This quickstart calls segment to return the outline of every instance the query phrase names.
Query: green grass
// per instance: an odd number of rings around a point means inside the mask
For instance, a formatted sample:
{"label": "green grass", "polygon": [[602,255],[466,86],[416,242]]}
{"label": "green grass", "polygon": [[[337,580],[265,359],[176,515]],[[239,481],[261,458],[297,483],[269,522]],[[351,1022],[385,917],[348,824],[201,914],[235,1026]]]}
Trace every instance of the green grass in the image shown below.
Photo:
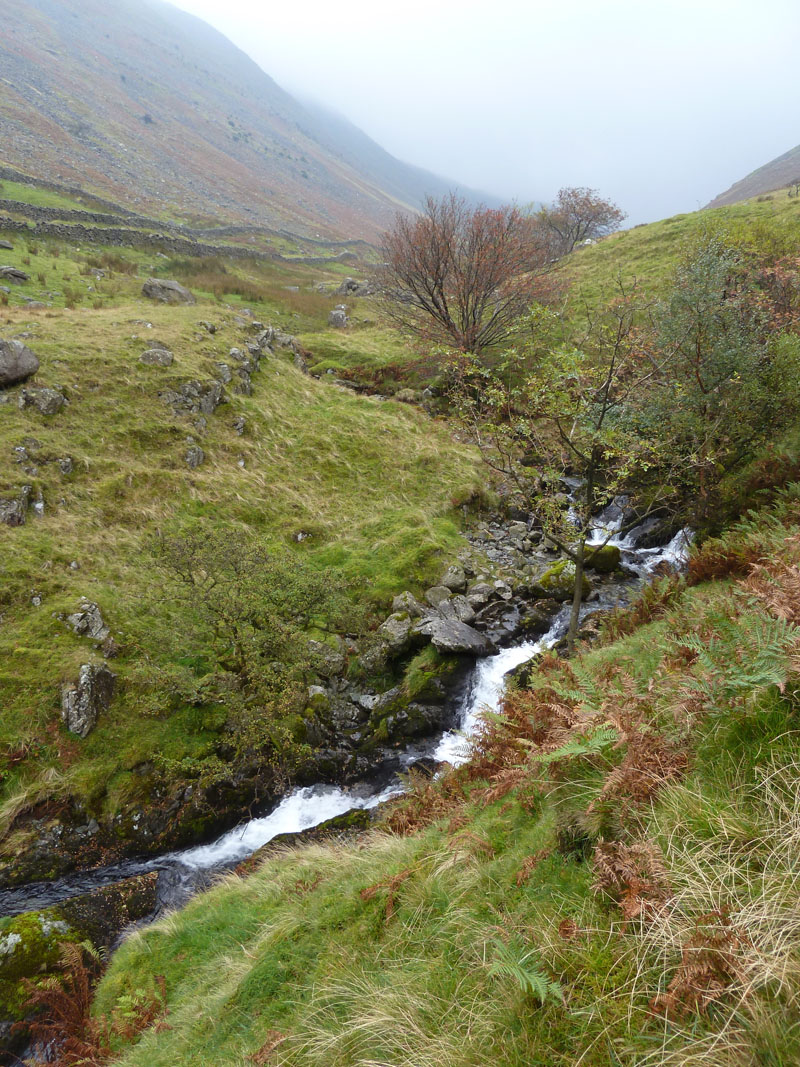
{"label": "green grass", "polygon": [[92,198],[88,196],[82,199],[52,191],[36,185],[30,185],[3,179],[0,183],[0,198],[9,200],[13,200],[35,206],[44,207],[62,208],[70,210],[92,210]]}
{"label": "green grass", "polygon": [[[17,406],[17,388],[0,408],[0,497],[13,496],[24,483],[44,499],[45,513],[19,528],[0,527],[0,599],[3,623],[0,633],[0,752],[14,753],[24,744],[30,754],[0,779],[0,800],[13,813],[33,798],[73,795],[99,813],[113,814],[125,803],[142,803],[145,786],[138,770],[157,753],[172,760],[205,758],[219,741],[219,719],[174,701],[175,679],[199,650],[181,647],[176,635],[194,630],[187,607],[176,607],[156,581],[149,547],[158,531],[241,531],[295,552],[315,567],[331,566],[373,610],[385,609],[396,592],[429,584],[462,544],[459,507],[481,488],[478,457],[417,409],[364,397],[301,374],[286,349],[263,361],[251,397],[234,395],[199,429],[191,417],[176,417],[158,394],[191,379],[207,380],[217,373],[215,364],[251,338],[242,298],[202,296],[195,307],[163,307],[141,297],[142,280],[163,263],[146,252],[87,250],[86,259],[57,243],[39,241],[30,248],[17,239],[6,260],[32,273],[31,282],[13,289],[8,306],[0,309],[0,332],[4,338],[22,334],[42,363],[32,384],[61,387],[70,403],[52,418]],[[90,642],[72,634],[58,616],[75,611],[82,595],[98,603],[122,650],[112,665],[120,680],[112,708],[85,742],[69,737],[59,725],[59,690],[94,653]],[[322,320],[316,302],[297,312],[297,295],[281,287],[301,282],[307,290],[314,275],[295,266],[282,276],[278,266],[236,262],[214,267],[220,277],[261,287],[263,299],[246,302],[252,316],[290,331]],[[155,338],[171,347],[176,359],[170,368],[144,366],[138,357]],[[193,472],[183,462],[189,436],[202,445],[207,460]],[[22,302],[58,290],[45,309],[29,309]],[[87,261],[105,263],[106,278],[87,276]],[[70,285],[85,294],[71,309],[63,306]],[[29,443],[25,471],[15,461],[14,448]],[[73,473],[63,474],[57,461],[69,456]],[[201,319],[217,324],[214,336],[198,325]],[[243,437],[232,425],[242,415],[247,421]]]}
{"label": "green grass", "polygon": [[[686,771],[666,778],[645,803],[617,790],[617,811],[603,798],[633,741],[610,744],[542,763],[532,742],[518,748],[511,788],[492,793],[502,779],[461,772],[459,788],[427,787],[428,823],[407,837],[375,831],[352,844],[281,849],[248,877],[229,876],[182,911],[131,937],[114,956],[94,1006],[99,1014],[166,979],[166,1020],[124,1046],[123,1067],[212,1062],[219,1067],[249,1063],[264,1048],[263,1061],[289,1067],[478,1067],[483,1064],[738,1067],[795,1064],[800,1046],[800,924],[797,919],[800,713],[796,656],[800,634],[793,621],[784,627],[784,644],[752,636],[776,625],[781,603],[794,604],[800,522],[797,487],[791,488],[770,513],[746,520],[726,536],[727,549],[760,537],[774,583],[747,589],[725,579],[686,589],[663,618],[563,666],[554,661],[534,686],[554,685],[576,708],[578,737],[628,708],[639,708],[640,728],[688,751]],[[626,923],[609,895],[594,891],[593,848],[602,834],[625,845],[644,841],[661,856],[667,904]],[[706,930],[730,939],[731,949],[707,949],[723,987],[706,1012],[688,1009],[668,1020],[652,1000],[673,986],[689,945]],[[716,665],[682,655],[698,632],[705,634]],[[589,843],[582,852],[570,848],[564,829],[581,825]],[[482,767],[514,769],[490,743]],[[506,744],[496,727],[493,745]]]}
{"label": "green grass", "polygon": [[635,280],[641,285],[644,292],[654,298],[664,294],[681,255],[702,233],[724,232],[745,243],[754,242],[790,253],[800,242],[800,200],[788,197],[786,190],[780,190],[766,198],[756,198],[731,206],[683,214],[616,233],[591,246],[579,248],[558,266],[557,272],[570,287],[570,297],[575,307],[586,301],[591,305],[608,300],[614,295],[620,280],[628,289]]}

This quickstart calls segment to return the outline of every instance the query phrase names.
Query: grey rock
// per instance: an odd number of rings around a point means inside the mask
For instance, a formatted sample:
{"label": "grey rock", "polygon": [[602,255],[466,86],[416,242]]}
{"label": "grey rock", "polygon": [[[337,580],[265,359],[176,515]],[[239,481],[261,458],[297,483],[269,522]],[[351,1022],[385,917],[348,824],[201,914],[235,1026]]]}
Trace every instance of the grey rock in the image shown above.
{"label": "grey rock", "polygon": [[420,618],[424,613],[424,609],[416,599],[408,590],[394,597],[392,604],[392,609],[393,613],[406,613],[413,618]]}
{"label": "grey rock", "polygon": [[0,388],[16,384],[26,379],[38,371],[40,365],[37,356],[21,342],[17,340],[8,341],[0,339]]}
{"label": "grey rock", "polygon": [[237,435],[242,436],[246,430],[246,420],[244,416],[237,416],[233,421],[233,427]]}
{"label": "grey rock", "polygon": [[231,381],[233,376],[228,364],[221,362],[215,362],[215,367],[217,371],[218,379],[224,384],[229,384]]}
{"label": "grey rock", "polygon": [[449,599],[441,602],[437,610],[443,618],[452,619],[469,624],[473,622],[475,618],[475,611],[473,607],[465,596],[458,594]]}
{"label": "grey rock", "polygon": [[506,582],[502,580],[496,580],[494,583],[494,591],[496,596],[505,601],[511,601],[513,598],[513,591],[510,585]]}
{"label": "grey rock", "polygon": [[19,394],[18,407],[22,409],[33,406],[43,415],[50,416],[58,413],[63,407],[66,401],[62,393],[56,390],[45,387],[24,389]]}
{"label": "grey rock", "polygon": [[144,364],[164,367],[168,367],[172,365],[174,358],[172,352],[165,348],[157,347],[153,347],[143,352],[139,357],[139,361]]}
{"label": "grey rock", "polygon": [[150,278],[143,284],[142,291],[143,295],[149,298],[163,303],[176,305],[180,304],[191,305],[196,303],[194,295],[187,289],[175,280],[167,280]]}
{"label": "grey rock", "polygon": [[16,497],[8,498],[0,498],[0,523],[13,527],[20,526],[25,524],[31,492],[31,486],[27,485],[21,487]]}
{"label": "grey rock", "polygon": [[0,249],[9,250],[13,250],[13,244],[6,240],[0,240]]}
{"label": "grey rock", "polygon": [[463,593],[466,589],[467,585],[466,576],[463,568],[459,565],[452,565],[447,570],[439,584],[455,593]]}
{"label": "grey rock", "polygon": [[19,269],[9,265],[0,266],[0,278],[15,284],[21,284],[31,279],[30,276],[25,272]]}
{"label": "grey rock", "polygon": [[202,448],[197,445],[192,445],[187,450],[184,458],[187,466],[191,469],[196,469],[205,461],[205,454]]}
{"label": "grey rock", "polygon": [[347,327],[349,321],[347,316],[346,309],[342,306],[340,306],[331,311],[328,317],[328,325],[335,328],[343,328]]}
{"label": "grey rock", "polygon": [[99,714],[109,707],[113,694],[116,677],[105,665],[86,664],[80,667],[77,683],[63,685],[61,696],[61,716],[69,731],[85,739],[96,725]]}
{"label": "grey rock", "polygon": [[72,457],[62,457],[57,460],[59,468],[62,474],[66,476],[72,473],[74,468],[74,463]]}
{"label": "grey rock", "polygon": [[162,400],[173,408],[174,414],[200,414],[209,415],[213,414],[217,407],[227,402],[223,385],[220,381],[213,381],[202,383],[195,380],[191,380],[182,384],[177,391],[171,390],[165,390],[159,394]]}
{"label": "grey rock", "polygon": [[452,594],[450,589],[442,585],[438,585],[425,590],[424,597],[427,603],[432,607],[436,608],[440,605],[442,601],[449,599]]}
{"label": "grey rock", "polygon": [[332,678],[343,673],[346,663],[346,657],[341,649],[336,649],[329,645],[315,640],[308,640],[308,648],[314,670],[321,676],[325,678]]}
{"label": "grey rock", "polygon": [[489,655],[496,650],[488,638],[467,624],[455,619],[448,619],[438,615],[425,618],[412,629],[415,634],[429,637],[435,648],[440,652],[481,656]]}
{"label": "grey rock", "polygon": [[205,329],[208,333],[212,335],[216,333],[217,329],[216,325],[208,321],[202,320],[198,324],[201,328]]}
{"label": "grey rock", "polygon": [[86,636],[93,640],[102,641],[108,637],[110,632],[103,619],[99,608],[96,603],[83,599],[79,611],[66,617],[66,622],[78,636]]}
{"label": "grey rock", "polygon": [[388,617],[378,629],[378,633],[390,654],[395,656],[401,654],[409,649],[414,642],[411,635],[412,625],[412,619],[407,613],[397,612]]}

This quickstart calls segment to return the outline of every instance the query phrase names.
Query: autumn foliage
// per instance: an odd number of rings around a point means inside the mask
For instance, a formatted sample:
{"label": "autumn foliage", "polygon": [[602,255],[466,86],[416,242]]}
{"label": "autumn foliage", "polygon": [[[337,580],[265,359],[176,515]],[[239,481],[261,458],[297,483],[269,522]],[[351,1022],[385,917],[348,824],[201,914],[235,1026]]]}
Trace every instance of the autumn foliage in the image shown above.
{"label": "autumn foliage", "polygon": [[384,235],[382,250],[385,261],[378,278],[386,314],[392,322],[425,338],[457,350],[477,354],[507,339],[516,320],[535,301],[546,297],[552,285],[545,277],[549,254],[531,219],[515,207],[473,209],[462,199],[452,194],[441,200],[428,198],[421,216],[398,215],[391,231]]}

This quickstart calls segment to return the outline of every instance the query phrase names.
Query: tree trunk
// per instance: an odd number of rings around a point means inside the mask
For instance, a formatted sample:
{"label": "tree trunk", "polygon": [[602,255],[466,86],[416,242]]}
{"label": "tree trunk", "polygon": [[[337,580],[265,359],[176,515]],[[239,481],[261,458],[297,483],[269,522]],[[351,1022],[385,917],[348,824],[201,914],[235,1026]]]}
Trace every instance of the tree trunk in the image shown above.
{"label": "tree trunk", "polygon": [[575,550],[575,580],[572,605],[567,640],[567,648],[569,655],[573,653],[578,628],[583,586],[585,551],[585,539],[582,535]]}

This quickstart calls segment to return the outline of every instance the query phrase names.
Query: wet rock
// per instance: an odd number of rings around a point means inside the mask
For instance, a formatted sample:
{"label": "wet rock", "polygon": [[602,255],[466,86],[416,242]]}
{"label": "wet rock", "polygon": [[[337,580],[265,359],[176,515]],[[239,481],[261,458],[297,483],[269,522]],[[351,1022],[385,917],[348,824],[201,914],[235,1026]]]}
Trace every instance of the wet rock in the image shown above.
{"label": "wet rock", "polygon": [[187,289],[175,280],[168,280],[149,278],[144,283],[142,289],[143,295],[159,302],[175,305],[181,304],[191,305],[196,303],[194,295]]}
{"label": "wet rock", "polygon": [[143,352],[139,357],[139,361],[144,364],[165,367],[171,366],[174,360],[172,352],[165,348],[158,347],[154,347]]}
{"label": "wet rock", "polygon": [[[57,911],[83,940],[89,940],[97,948],[111,948],[120,934],[129,926],[152,915],[157,906],[157,887],[159,871],[153,871],[138,875],[69,899],[58,905]],[[93,819],[86,827],[86,834],[91,836]]]}
{"label": "wet rock", "polygon": [[[559,601],[571,600],[573,596],[575,583],[575,564],[568,560],[560,560],[542,573],[533,585],[534,595]],[[582,583],[582,598],[585,599],[591,591],[591,583],[584,573]]]}
{"label": "wet rock", "polygon": [[113,694],[116,677],[105,665],[85,664],[80,669],[77,683],[69,684],[62,687],[61,702],[61,716],[69,731],[85,738],[96,725],[99,714],[108,708]]}
{"label": "wet rock", "polygon": [[192,445],[187,450],[184,457],[186,465],[191,469],[196,469],[205,461],[205,454],[202,448],[197,445]]}
{"label": "wet rock", "polygon": [[8,498],[0,498],[0,523],[14,527],[24,525],[26,520],[30,496],[33,489],[29,484],[21,487],[16,497]]}
{"label": "wet rock", "polygon": [[619,569],[621,564],[621,552],[619,546],[608,544],[593,551],[587,547],[587,555],[586,566],[590,569],[602,574],[606,574],[611,573]]}
{"label": "wet rock", "polygon": [[43,415],[50,416],[57,414],[63,407],[66,401],[62,393],[57,390],[45,387],[38,388],[27,388],[22,390],[19,396],[18,407],[23,409],[33,406]]}
{"label": "wet rock", "polygon": [[73,630],[76,635],[88,637],[93,640],[104,641],[110,634],[109,628],[105,624],[97,604],[86,599],[82,599],[79,611],[68,616],[65,621]]}
{"label": "wet rock", "polygon": [[17,340],[8,341],[0,339],[0,389],[16,384],[25,380],[38,371],[40,364],[35,354],[21,342]]}

